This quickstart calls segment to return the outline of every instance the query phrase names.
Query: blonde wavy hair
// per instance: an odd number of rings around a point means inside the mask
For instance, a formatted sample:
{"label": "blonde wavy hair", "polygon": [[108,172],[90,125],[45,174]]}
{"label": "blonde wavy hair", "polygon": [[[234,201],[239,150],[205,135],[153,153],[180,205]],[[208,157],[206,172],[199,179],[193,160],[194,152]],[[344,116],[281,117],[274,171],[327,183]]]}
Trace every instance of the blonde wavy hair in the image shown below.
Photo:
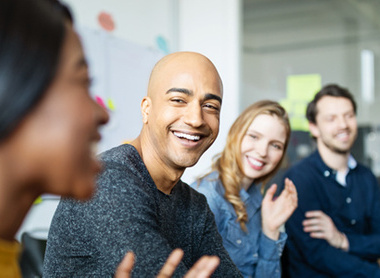
{"label": "blonde wavy hair", "polygon": [[215,157],[212,166],[213,171],[218,171],[220,180],[225,190],[225,197],[232,205],[237,215],[237,220],[240,224],[241,228],[246,232],[246,224],[248,220],[248,217],[244,203],[240,197],[240,193],[242,181],[245,175],[243,170],[241,158],[241,145],[243,138],[246,134],[249,127],[255,118],[259,115],[263,114],[277,116],[284,125],[286,132],[286,139],[281,159],[275,168],[269,173],[255,180],[255,183],[262,183],[262,191],[265,185],[280,167],[285,155],[291,132],[288,115],[283,107],[278,102],[267,100],[263,100],[255,103],[245,109],[242,113],[235,121],[229,131],[225,148],[220,154]]}

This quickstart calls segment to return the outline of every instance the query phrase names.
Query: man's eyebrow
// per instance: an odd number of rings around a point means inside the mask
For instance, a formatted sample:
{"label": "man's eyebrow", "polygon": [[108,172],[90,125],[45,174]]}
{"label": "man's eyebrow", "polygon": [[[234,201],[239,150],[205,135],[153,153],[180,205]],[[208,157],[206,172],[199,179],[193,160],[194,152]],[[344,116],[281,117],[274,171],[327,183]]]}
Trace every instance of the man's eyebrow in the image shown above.
{"label": "man's eyebrow", "polygon": [[205,95],[205,100],[209,100],[212,99],[216,100],[220,102],[221,105],[222,103],[222,98],[220,96],[213,94],[209,93]]}
{"label": "man's eyebrow", "polygon": [[[193,96],[193,92],[192,91],[185,88],[171,88],[165,93],[167,94],[171,92],[176,92],[183,93],[189,96]],[[204,100],[208,100],[212,99],[216,100],[222,104],[222,98],[219,96],[214,94],[208,93],[207,93],[204,98]]]}
{"label": "man's eyebrow", "polygon": [[178,92],[183,93],[189,96],[192,96],[193,94],[193,92],[187,89],[183,88],[171,88],[165,93],[167,94],[171,92]]}

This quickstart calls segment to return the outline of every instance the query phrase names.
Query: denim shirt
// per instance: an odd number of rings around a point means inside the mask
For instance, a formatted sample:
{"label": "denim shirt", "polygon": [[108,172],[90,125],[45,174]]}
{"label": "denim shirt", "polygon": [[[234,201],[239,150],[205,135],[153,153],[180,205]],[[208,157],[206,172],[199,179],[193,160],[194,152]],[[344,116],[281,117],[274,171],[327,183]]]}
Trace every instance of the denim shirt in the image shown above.
{"label": "denim shirt", "polygon": [[285,233],[280,233],[279,240],[274,241],[265,236],[261,228],[261,209],[262,195],[260,191],[260,186],[252,184],[247,191],[243,189],[240,192],[240,196],[245,204],[248,216],[248,221],[246,224],[248,232],[244,232],[241,228],[239,222],[236,221],[237,217],[233,207],[224,197],[225,190],[218,178],[218,172],[213,172],[205,177],[199,182],[195,182],[190,186],[206,196],[209,206],[214,214],[218,230],[222,237],[224,246],[244,277],[258,277],[262,278],[269,277],[281,277],[280,259],[287,236]]}

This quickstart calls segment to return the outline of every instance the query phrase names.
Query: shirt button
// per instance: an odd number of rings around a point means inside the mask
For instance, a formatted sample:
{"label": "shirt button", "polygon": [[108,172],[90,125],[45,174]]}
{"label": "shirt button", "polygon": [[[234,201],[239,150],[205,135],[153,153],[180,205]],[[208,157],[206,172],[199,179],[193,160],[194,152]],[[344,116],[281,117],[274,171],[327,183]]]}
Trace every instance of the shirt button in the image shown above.
{"label": "shirt button", "polygon": [[356,224],[356,220],[354,219],[351,220],[351,225],[355,225]]}
{"label": "shirt button", "polygon": [[242,241],[239,239],[235,242],[238,244],[241,244]]}
{"label": "shirt button", "polygon": [[327,169],[324,173],[324,176],[327,177],[331,174],[330,173]]}
{"label": "shirt button", "polygon": [[254,256],[252,257],[256,257],[254,258],[258,257],[258,253],[256,253],[252,255]]}
{"label": "shirt button", "polygon": [[348,198],[347,196],[346,201],[349,205],[350,204],[352,200],[349,196]]}

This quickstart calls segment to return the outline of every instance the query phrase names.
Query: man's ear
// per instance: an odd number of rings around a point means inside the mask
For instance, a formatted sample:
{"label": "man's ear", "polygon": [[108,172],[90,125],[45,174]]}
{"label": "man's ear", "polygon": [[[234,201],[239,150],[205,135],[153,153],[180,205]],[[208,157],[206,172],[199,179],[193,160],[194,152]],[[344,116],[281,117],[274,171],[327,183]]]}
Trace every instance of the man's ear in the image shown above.
{"label": "man's ear", "polygon": [[148,120],[149,116],[152,105],[151,100],[149,97],[145,96],[142,100],[141,105],[141,111],[144,125],[145,124],[149,121]]}
{"label": "man's ear", "polygon": [[309,122],[309,128],[310,132],[313,137],[318,138],[319,136],[319,130],[316,124],[314,123]]}

